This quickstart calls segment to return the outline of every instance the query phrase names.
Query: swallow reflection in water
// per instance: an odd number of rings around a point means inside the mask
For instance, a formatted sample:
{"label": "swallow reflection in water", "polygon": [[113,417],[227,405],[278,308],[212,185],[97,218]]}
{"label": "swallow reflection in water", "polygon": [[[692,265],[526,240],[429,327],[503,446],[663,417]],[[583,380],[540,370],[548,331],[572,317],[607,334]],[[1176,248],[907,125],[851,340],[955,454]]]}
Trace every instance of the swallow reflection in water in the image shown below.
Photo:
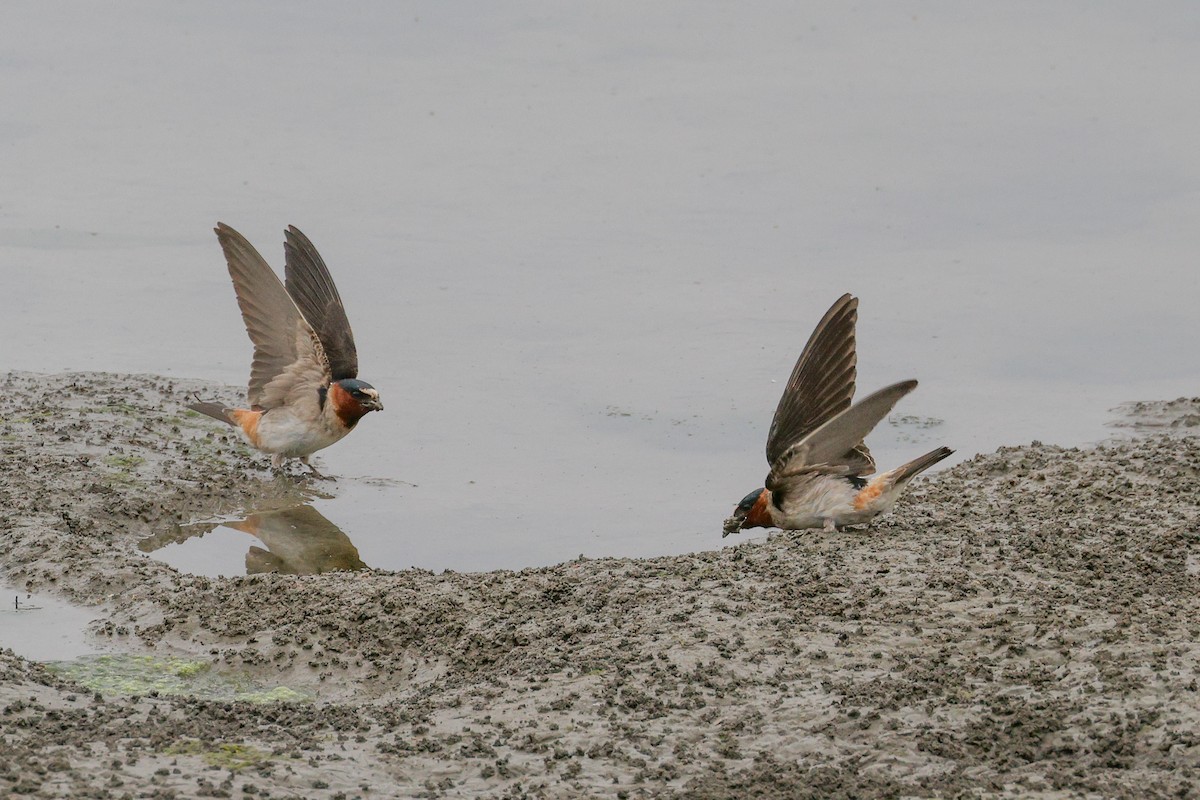
{"label": "swallow reflection in water", "polygon": [[138,547],[144,552],[152,552],[170,543],[181,543],[191,538],[204,535],[219,525],[256,537],[266,548],[251,545],[245,557],[247,574],[274,572],[282,574],[311,575],[334,571],[353,571],[367,568],[354,545],[342,530],[310,505],[298,505],[287,508],[251,514],[242,521],[175,526],[169,533],[155,535],[139,542]]}
{"label": "swallow reflection in water", "polygon": [[870,480],[865,477],[875,472],[875,463],[863,440],[903,396],[918,386],[914,379],[887,386],[852,405],[856,379],[856,344],[857,298],[847,294],[834,303],[817,326],[796,363],[775,414],[765,449],[770,470],[763,487],[746,495],[723,525],[723,536],[753,527],[775,527],[785,529],[823,528],[829,530],[870,522],[876,516],[891,509],[912,478],[954,452],[943,446]]}
{"label": "swallow reflection in water", "polygon": [[357,378],[358,367],[355,343],[342,301],[326,266],[312,243],[297,228],[289,226],[285,235],[285,285],[253,246],[233,228],[219,222],[215,230],[224,253],[247,331],[255,347],[248,389],[249,409],[227,408],[212,402],[195,403],[189,407],[240,429],[249,443],[258,450],[272,454],[272,465],[279,469],[287,458],[299,458],[318,478],[324,478],[309,462],[309,456],[346,436],[367,413],[383,409],[378,390]]}

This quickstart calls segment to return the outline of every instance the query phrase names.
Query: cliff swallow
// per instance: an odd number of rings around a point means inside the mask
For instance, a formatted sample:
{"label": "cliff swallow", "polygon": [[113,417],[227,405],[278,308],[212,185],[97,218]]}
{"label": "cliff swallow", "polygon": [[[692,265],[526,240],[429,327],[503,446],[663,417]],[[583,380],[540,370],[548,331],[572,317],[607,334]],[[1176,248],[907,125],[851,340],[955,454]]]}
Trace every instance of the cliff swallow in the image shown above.
{"label": "cliff swallow", "polygon": [[190,523],[185,525],[176,523],[138,541],[137,546],[142,552],[153,553],[171,544],[182,544],[195,537],[203,537],[220,526],[254,536],[266,548],[251,544],[245,558],[247,575],[273,571],[282,574],[311,575],[334,571],[347,571],[367,569],[356,548],[343,531],[309,504],[303,504],[259,511],[249,514],[245,519]]}
{"label": "cliff swallow", "polygon": [[260,540],[266,547],[251,546],[245,557],[247,575],[274,571],[282,574],[311,575],[334,571],[366,570],[367,565],[362,561],[356,548],[342,530],[309,505],[305,504],[290,508],[253,514],[244,520],[225,522],[223,526],[249,534]]}
{"label": "cliff swallow", "polygon": [[298,458],[319,478],[325,478],[309,462],[309,456],[346,436],[366,413],[383,409],[378,390],[357,378],[358,366],[353,335],[339,293],[320,255],[306,236],[291,225],[285,233],[285,284],[241,233],[220,222],[214,229],[224,252],[245,325],[255,348],[248,390],[249,409],[227,408],[212,402],[192,403],[191,408],[240,429],[254,448],[272,455],[272,465],[279,469],[287,458]]}
{"label": "cliff swallow", "polygon": [[787,529],[823,528],[828,531],[867,522],[890,509],[914,477],[954,452],[944,446],[869,480],[865,477],[875,472],[875,463],[863,440],[901,398],[917,387],[917,380],[907,380],[886,387],[851,405],[856,379],[856,344],[857,298],[847,294],[835,302],[817,326],[796,363],[775,414],[767,439],[766,454],[770,469],[764,486],[746,495],[723,525],[723,537],[750,527],[775,527]]}

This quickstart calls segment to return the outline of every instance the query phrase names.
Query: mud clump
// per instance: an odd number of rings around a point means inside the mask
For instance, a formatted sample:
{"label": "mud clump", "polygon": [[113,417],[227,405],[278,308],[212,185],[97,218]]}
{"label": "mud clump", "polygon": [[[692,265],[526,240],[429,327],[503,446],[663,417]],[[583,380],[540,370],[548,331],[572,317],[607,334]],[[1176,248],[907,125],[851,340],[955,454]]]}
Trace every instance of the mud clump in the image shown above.
{"label": "mud clump", "polygon": [[616,798],[1028,796],[1181,797],[1200,793],[1200,440],[1178,432],[1082,450],[1035,444],[976,457],[912,488],[899,508],[864,532],[780,534],[724,550],[653,559],[586,559],[541,569],[475,574],[373,571],[212,579],[183,575],[136,552],[136,542],[163,526],[299,491],[300,483],[265,473],[265,459],[183,409],[191,392],[220,396],[214,388],[151,376],[13,374],[0,381],[0,561],[9,584],[98,606],[97,632],[133,653],[206,665],[204,672],[297,691],[312,702],[256,702],[151,692],[133,697],[101,692],[0,651],[0,797],[609,797]]}
{"label": "mud clump", "polygon": [[1182,433],[1200,433],[1200,397],[1192,398],[1182,397],[1169,401],[1139,401],[1124,404],[1113,410],[1120,416],[1111,424],[1115,427],[1131,429],[1143,433],[1157,431],[1164,431]]}

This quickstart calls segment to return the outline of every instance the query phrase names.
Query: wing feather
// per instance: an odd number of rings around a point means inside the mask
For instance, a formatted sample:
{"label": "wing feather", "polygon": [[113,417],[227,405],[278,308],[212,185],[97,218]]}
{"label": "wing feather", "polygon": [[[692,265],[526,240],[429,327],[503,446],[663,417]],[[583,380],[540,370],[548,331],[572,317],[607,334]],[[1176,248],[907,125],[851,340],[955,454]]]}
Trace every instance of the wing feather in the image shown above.
{"label": "wing feather", "polygon": [[[830,419],[850,407],[856,384],[856,330],[858,299],[846,293],[833,304],[815,328],[795,365],[776,411],[767,440],[766,455],[769,464],[774,464],[784,452]],[[860,456],[870,461],[870,454],[862,447]],[[850,443],[848,449],[852,450],[861,445],[861,441]]]}
{"label": "wing feather", "polygon": [[312,392],[329,382],[329,367],[319,341],[277,275],[253,246],[238,232],[224,223],[219,223],[214,230],[223,249],[248,334],[255,348],[248,388],[249,403],[256,408],[269,409],[289,402],[291,398]]}
{"label": "wing feather", "polygon": [[855,455],[854,444],[860,442],[892,409],[901,398],[917,387],[917,380],[908,380],[884,387],[828,420],[801,440],[788,448],[772,466],[765,485],[774,493],[782,495],[794,484],[813,472],[854,476],[860,476],[873,470],[874,466],[869,460],[865,461]]}
{"label": "wing feather", "polygon": [[324,350],[334,380],[357,377],[358,369],[356,350],[352,331],[340,296],[323,260],[309,239],[296,226],[289,226],[285,234],[286,288],[304,318],[312,327]]}

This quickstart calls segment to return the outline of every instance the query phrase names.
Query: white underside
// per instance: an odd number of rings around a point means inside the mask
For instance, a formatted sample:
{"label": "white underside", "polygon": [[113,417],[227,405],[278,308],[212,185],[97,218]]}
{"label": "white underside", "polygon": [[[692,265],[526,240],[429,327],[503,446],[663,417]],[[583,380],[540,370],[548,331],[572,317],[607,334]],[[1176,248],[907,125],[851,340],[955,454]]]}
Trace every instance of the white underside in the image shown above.
{"label": "white underside", "polygon": [[340,425],[333,425],[323,414],[315,425],[311,420],[299,420],[290,407],[283,406],[272,409],[261,417],[257,430],[258,441],[257,446],[262,451],[286,457],[305,457],[336,442],[345,436],[350,430]]}
{"label": "white underside", "polygon": [[[773,522],[778,528],[795,530],[812,528],[837,527],[865,524],[878,515],[891,509],[902,492],[904,487],[893,487],[881,493],[861,508],[855,508],[855,500],[861,491],[843,477],[821,475],[787,498],[782,512],[773,506],[769,506]],[[872,484],[882,480],[887,476],[879,476]]]}

